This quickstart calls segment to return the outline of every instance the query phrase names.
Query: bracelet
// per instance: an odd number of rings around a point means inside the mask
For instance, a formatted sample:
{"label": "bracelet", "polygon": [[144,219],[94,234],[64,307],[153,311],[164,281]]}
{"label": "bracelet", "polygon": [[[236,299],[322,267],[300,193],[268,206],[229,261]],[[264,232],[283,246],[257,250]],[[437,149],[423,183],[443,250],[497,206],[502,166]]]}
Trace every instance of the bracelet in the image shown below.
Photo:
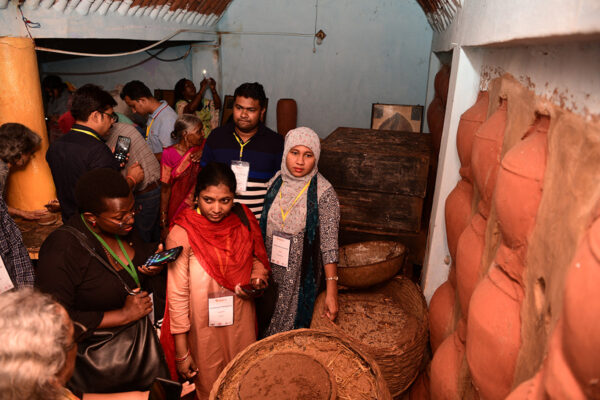
{"label": "bracelet", "polygon": [[327,277],[325,279],[326,281],[330,281],[330,280],[334,281],[338,281],[338,276],[336,275],[337,276]]}
{"label": "bracelet", "polygon": [[179,357],[175,356],[175,361],[178,362],[183,362],[187,360],[189,358],[190,354],[189,348],[186,353],[183,357]]}
{"label": "bracelet", "polygon": [[136,180],[130,175],[128,175],[127,174],[126,179],[131,179],[131,180],[133,184],[133,186],[136,186],[137,184]]}

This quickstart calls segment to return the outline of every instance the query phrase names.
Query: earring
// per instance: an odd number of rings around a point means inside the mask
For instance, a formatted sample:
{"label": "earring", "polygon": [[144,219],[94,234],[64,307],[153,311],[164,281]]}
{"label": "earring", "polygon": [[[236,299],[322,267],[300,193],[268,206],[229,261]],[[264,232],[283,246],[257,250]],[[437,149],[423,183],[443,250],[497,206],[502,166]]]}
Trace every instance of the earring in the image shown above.
{"label": "earring", "polygon": [[96,226],[96,221],[95,220],[91,222],[93,228],[94,227]]}

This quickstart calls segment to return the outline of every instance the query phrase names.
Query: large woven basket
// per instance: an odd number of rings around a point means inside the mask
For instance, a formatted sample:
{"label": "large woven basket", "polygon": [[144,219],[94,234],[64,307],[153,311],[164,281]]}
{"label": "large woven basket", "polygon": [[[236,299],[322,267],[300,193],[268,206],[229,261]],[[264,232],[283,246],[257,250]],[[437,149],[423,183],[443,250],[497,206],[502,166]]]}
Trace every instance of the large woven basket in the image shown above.
{"label": "large woven basket", "polygon": [[411,280],[398,276],[384,284],[364,290],[340,291],[338,295],[339,313],[335,324],[324,315],[325,301],[325,292],[317,297],[311,328],[330,331],[358,342],[361,349],[374,358],[381,370],[393,397],[398,396],[409,387],[418,374],[428,341],[428,319],[426,302],[419,288]]}
{"label": "large woven basket", "polygon": [[406,247],[401,243],[394,241],[368,241],[348,245],[340,247],[338,269],[339,283],[344,286],[354,288],[359,288],[368,287],[386,281],[396,275],[403,264],[405,259]]}
{"label": "large woven basket", "polygon": [[[245,394],[240,392],[244,380],[253,369],[260,368],[269,358],[277,355],[285,357],[290,354],[297,354],[309,357],[324,367],[330,375],[336,399],[392,400],[390,394],[379,368],[372,358],[357,348],[357,344],[351,340],[334,332],[327,332],[309,329],[300,329],[274,335],[252,344],[234,358],[222,372],[213,386],[210,395],[210,399],[235,400],[243,398]],[[289,396],[280,396],[276,400],[305,399],[305,395],[293,394]],[[275,376],[276,380],[286,381],[290,376],[280,377]],[[271,370],[268,377],[271,378],[280,372]],[[328,396],[322,400],[329,400]],[[265,398],[271,398],[267,394]]]}

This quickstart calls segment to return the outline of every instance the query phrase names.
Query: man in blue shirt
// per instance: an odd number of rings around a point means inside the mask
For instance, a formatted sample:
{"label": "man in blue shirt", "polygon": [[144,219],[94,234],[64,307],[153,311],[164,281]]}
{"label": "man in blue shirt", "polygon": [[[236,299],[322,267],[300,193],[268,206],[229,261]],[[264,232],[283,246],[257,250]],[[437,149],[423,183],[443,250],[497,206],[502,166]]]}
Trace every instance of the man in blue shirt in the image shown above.
{"label": "man in blue shirt", "polygon": [[120,96],[131,109],[135,113],[142,115],[148,115],[146,131],[146,139],[156,157],[160,161],[163,149],[175,144],[175,140],[171,137],[177,117],[176,113],[164,100],[160,101],[153,97],[151,91],[145,84],[138,80],[134,80],[127,83],[121,91]]}
{"label": "man in blue shirt", "polygon": [[262,85],[256,82],[243,84],[234,91],[233,121],[212,131],[205,144],[201,160],[201,167],[211,162],[219,162],[230,165],[235,174],[238,185],[235,196],[236,202],[247,205],[254,214],[259,218],[262,210],[268,182],[280,168],[284,144],[284,138],[264,125],[261,121],[266,111],[266,96]]}

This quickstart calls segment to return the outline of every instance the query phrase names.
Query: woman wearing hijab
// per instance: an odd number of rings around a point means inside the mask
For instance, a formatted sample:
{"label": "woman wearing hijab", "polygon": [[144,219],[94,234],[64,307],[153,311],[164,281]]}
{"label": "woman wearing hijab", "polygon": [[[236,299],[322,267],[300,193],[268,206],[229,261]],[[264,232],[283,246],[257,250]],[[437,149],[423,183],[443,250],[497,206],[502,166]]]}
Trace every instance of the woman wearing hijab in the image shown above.
{"label": "woman wearing hijab", "polygon": [[338,198],[332,186],[318,171],[317,165],[320,153],[320,138],[311,128],[301,127],[288,132],[285,141],[281,170],[270,180],[260,223],[272,268],[272,282],[262,298],[257,299],[257,315],[259,323],[259,336],[263,337],[294,329],[309,327],[317,294],[326,287],[326,316],[334,321],[338,313],[337,291],[338,233],[340,215]]}
{"label": "woman wearing hijab", "polygon": [[196,208],[187,208],[178,214],[166,242],[169,247],[183,246],[183,251],[174,263],[169,265],[167,291],[169,300],[170,330],[174,337],[177,372],[185,379],[195,379],[197,397],[201,400],[208,398],[212,385],[226,365],[241,351],[256,340],[256,318],[254,302],[242,289],[240,285],[250,285],[259,290],[266,286],[269,273],[269,264],[258,223],[250,210],[244,205],[233,203],[236,184],[235,176],[228,165],[210,162],[198,174],[195,192]]}

